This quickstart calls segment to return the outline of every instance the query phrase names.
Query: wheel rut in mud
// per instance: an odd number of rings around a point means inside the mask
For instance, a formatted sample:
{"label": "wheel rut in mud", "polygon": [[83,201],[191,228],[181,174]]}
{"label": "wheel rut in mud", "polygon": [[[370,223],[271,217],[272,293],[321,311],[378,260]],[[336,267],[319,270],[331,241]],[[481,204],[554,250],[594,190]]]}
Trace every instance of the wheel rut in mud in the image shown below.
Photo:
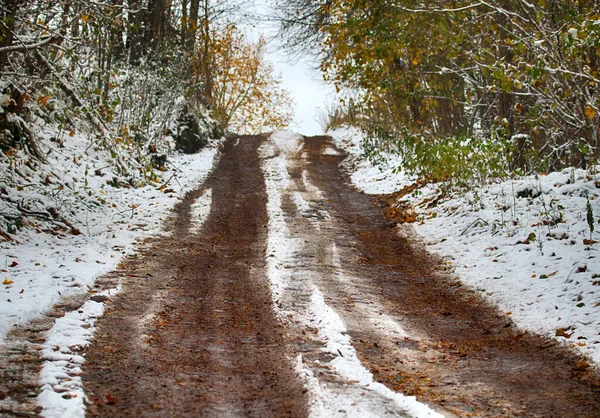
{"label": "wheel rut in mud", "polygon": [[[437,261],[420,249],[407,227],[400,230],[386,219],[374,198],[360,193],[344,183],[339,165],[345,156],[340,152],[326,152],[335,148],[328,137],[305,138],[301,156],[296,156],[296,166],[303,166],[304,174],[297,168],[289,171],[292,178],[308,178],[310,184],[320,190],[321,198],[312,200],[311,204],[315,213],[326,210],[332,220],[322,222],[319,240],[324,249],[334,243],[338,260],[330,276],[320,280],[318,286],[345,322],[359,356],[377,380],[394,390],[413,395],[448,416],[486,416],[583,417],[600,416],[600,394],[597,374],[586,361],[569,350],[541,337],[518,331],[505,315],[462,288],[457,281],[442,272]],[[305,187],[300,187],[300,193],[308,193]],[[341,279],[332,278],[334,271]]]}
{"label": "wheel rut in mud", "polygon": [[[339,166],[345,155],[326,137],[301,138],[291,144],[261,137],[244,137],[227,141],[219,165],[201,188],[189,194],[178,207],[167,236],[154,238],[122,266],[123,292],[107,303],[106,315],[98,321],[96,336],[86,355],[83,377],[91,416],[323,416],[435,416],[437,411],[447,416],[476,416],[587,417],[600,416],[600,394],[597,372],[581,357],[549,340],[517,330],[507,316],[461,287],[457,281],[442,271],[435,259],[426,253],[409,229],[389,223],[377,199],[353,190]],[[194,210],[199,203],[206,208],[201,228]],[[426,406],[399,394],[415,395]]]}
{"label": "wheel rut in mud", "polygon": [[[244,137],[227,141],[219,163],[202,188],[188,195],[178,207],[170,235],[150,240],[136,259],[130,259],[123,267],[131,270],[122,292],[107,304],[106,315],[97,322],[98,327],[92,346],[87,350],[83,379],[89,401],[88,414],[92,416],[122,417],[133,416],[209,416],[302,417],[307,415],[306,391],[294,373],[282,327],[275,315],[265,271],[266,200],[265,187],[257,151],[264,137]],[[199,233],[190,233],[190,209],[195,200],[208,192],[212,197],[210,213]]]}

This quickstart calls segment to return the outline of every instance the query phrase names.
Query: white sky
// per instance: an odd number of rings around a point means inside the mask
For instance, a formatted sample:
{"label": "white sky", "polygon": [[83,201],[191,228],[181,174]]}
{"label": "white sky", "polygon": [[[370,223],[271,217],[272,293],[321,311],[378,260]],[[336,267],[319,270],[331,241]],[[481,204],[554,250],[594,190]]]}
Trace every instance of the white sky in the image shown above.
{"label": "white sky", "polygon": [[[322,134],[323,130],[317,121],[319,111],[323,111],[334,99],[335,89],[323,81],[321,73],[317,70],[306,60],[287,56],[283,50],[276,43],[283,40],[271,40],[268,49],[267,58],[274,66],[276,72],[282,76],[282,86],[289,91],[294,101],[294,120],[289,128],[298,133],[309,136]],[[269,40],[277,31],[274,23],[263,22],[255,27],[246,29],[256,37],[261,34]],[[257,0],[254,6],[258,11],[267,9],[266,3],[270,0]],[[248,9],[253,9],[250,4]]]}
{"label": "white sky", "polygon": [[297,59],[293,61],[284,55],[282,51],[271,51],[267,56],[269,60],[273,63],[276,71],[281,74],[283,87],[290,91],[295,103],[295,116],[291,129],[303,135],[315,135],[322,134],[323,130],[317,121],[319,111],[324,111],[327,103],[333,100],[334,91],[333,87],[324,82],[319,71],[314,69],[306,61]]}

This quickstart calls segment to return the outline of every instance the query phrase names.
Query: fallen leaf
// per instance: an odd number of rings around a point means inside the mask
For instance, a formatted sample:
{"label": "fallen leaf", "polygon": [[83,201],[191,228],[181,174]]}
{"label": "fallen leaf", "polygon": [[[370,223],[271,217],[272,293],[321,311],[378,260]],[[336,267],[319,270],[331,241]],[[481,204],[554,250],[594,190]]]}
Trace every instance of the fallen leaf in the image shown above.
{"label": "fallen leaf", "polygon": [[111,394],[107,394],[105,397],[106,401],[107,404],[112,405],[117,403],[118,402],[118,398],[117,398]]}
{"label": "fallen leaf", "polygon": [[11,267],[15,267],[19,265],[20,264],[16,261],[14,261],[8,266]]}
{"label": "fallen leaf", "polygon": [[9,285],[14,283],[13,280],[8,279],[4,279],[2,283],[4,285]]}
{"label": "fallen leaf", "polygon": [[38,97],[37,100],[38,104],[45,106],[48,102],[53,96],[51,93],[50,95],[42,96]]}
{"label": "fallen leaf", "polygon": [[573,334],[573,332],[569,333],[568,333],[566,329],[560,328],[556,330],[555,336],[559,337],[570,338]]}
{"label": "fallen leaf", "polygon": [[589,362],[584,359],[579,359],[581,360],[576,361],[574,365],[575,366],[575,370],[579,371],[583,371],[588,369],[590,366]]}

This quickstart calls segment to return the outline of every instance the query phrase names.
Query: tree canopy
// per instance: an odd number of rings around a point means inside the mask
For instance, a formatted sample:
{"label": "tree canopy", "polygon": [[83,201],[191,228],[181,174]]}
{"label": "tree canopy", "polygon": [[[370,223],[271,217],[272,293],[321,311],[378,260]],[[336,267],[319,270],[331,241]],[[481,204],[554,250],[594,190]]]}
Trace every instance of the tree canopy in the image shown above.
{"label": "tree canopy", "polygon": [[315,42],[320,45],[319,62],[324,75],[346,94],[345,103],[361,119],[355,123],[363,127],[378,146],[395,147],[406,156],[407,164],[423,162],[422,171],[441,179],[446,174],[442,168],[430,166],[458,146],[467,147],[466,154],[475,155],[479,152],[505,156],[510,169],[522,171],[555,169],[569,165],[585,165],[599,156],[599,104],[600,4],[596,1],[563,2],[542,0],[530,2],[519,0],[478,1],[332,0],[310,2],[311,14],[303,15],[300,0],[288,1],[283,28],[296,41],[291,44],[303,47]]}

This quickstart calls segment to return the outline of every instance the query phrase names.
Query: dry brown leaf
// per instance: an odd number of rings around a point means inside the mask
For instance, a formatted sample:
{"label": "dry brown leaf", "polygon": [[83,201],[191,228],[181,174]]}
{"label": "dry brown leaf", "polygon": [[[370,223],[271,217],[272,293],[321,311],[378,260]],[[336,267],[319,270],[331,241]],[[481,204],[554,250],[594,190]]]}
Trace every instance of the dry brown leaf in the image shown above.
{"label": "dry brown leaf", "polygon": [[51,94],[44,96],[37,97],[37,103],[43,106],[45,106],[48,102],[49,100],[53,98],[53,95]]}

